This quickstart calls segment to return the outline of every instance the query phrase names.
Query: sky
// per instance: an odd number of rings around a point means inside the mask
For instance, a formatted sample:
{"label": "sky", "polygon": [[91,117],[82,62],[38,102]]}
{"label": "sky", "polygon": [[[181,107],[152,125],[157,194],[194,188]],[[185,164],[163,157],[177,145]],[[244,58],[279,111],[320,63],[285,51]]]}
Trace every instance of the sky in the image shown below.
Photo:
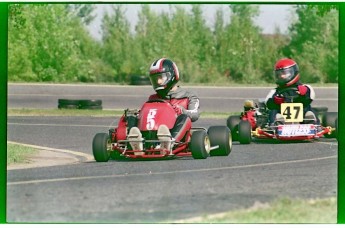
{"label": "sky", "polygon": [[[292,5],[287,5],[279,4],[271,5],[261,4],[259,10],[260,8],[260,15],[255,19],[255,24],[262,28],[263,33],[270,34],[274,33],[276,27],[279,28],[281,33],[285,33],[288,31],[287,29],[290,24],[293,17],[292,9]],[[93,12],[96,16],[95,20],[88,27],[89,31],[94,38],[99,39],[101,38],[100,28],[102,16],[105,12],[111,12],[111,7],[107,4],[98,4],[96,10]],[[224,4],[203,4],[202,6],[204,17],[206,21],[207,25],[212,26],[214,22],[215,14],[217,9],[221,8],[225,14],[225,22],[229,17],[230,11],[228,6]],[[125,12],[126,16],[131,23],[131,28],[133,32],[138,20],[137,16],[140,9],[140,4],[125,4]],[[163,11],[167,12],[169,9],[169,4],[150,4],[151,11],[152,10],[159,12]],[[192,7],[188,4],[179,5],[186,7],[187,11]]]}

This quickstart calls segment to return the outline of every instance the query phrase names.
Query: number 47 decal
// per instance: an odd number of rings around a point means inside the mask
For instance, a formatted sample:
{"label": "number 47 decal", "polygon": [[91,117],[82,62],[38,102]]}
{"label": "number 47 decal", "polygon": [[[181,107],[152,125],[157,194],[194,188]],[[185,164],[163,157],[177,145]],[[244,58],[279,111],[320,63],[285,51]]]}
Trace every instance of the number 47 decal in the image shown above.
{"label": "number 47 decal", "polygon": [[303,104],[301,103],[285,103],[281,104],[281,113],[284,117],[285,118],[285,122],[302,122],[303,120]]}

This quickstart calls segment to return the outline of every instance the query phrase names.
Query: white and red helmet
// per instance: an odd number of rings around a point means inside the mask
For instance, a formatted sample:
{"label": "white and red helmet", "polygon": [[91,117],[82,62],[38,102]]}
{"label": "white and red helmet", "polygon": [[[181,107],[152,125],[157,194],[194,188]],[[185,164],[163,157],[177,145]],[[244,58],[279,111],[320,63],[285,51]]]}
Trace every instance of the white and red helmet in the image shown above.
{"label": "white and red helmet", "polygon": [[274,67],[275,81],[275,83],[279,86],[289,86],[294,84],[298,82],[300,78],[299,69],[298,65],[297,64],[294,60],[288,58],[284,58],[277,61]]}
{"label": "white and red helmet", "polygon": [[[161,58],[159,59],[154,61],[151,65],[149,71],[149,75],[151,83],[153,87],[157,94],[158,94],[162,97],[165,97],[168,93],[179,80],[179,72],[177,67],[175,63],[169,59],[165,58]],[[158,83],[158,78],[161,78],[160,83]]]}

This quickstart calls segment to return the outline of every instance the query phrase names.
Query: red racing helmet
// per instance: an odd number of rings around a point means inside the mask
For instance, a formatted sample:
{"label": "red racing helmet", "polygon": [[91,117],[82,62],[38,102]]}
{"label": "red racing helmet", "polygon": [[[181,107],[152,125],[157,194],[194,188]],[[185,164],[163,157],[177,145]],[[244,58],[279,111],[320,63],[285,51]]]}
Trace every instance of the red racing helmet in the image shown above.
{"label": "red racing helmet", "polygon": [[280,87],[293,85],[294,84],[298,82],[300,78],[299,72],[299,68],[297,64],[294,60],[288,58],[284,58],[277,61],[274,67],[275,83]]}

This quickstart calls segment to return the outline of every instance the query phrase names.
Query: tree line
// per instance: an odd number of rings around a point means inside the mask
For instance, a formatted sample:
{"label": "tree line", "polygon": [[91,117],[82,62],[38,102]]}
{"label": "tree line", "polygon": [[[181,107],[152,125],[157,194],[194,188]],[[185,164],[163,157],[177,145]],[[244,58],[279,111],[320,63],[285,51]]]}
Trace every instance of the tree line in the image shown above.
{"label": "tree line", "polygon": [[124,4],[112,4],[111,13],[106,13],[102,19],[101,28],[103,38],[99,42],[91,36],[86,27],[94,18],[95,4],[9,4],[8,37],[8,81],[45,82],[102,82],[126,84],[130,75],[146,75],[151,61],[164,56],[170,58],[176,62],[181,73],[183,82],[213,84],[245,83],[250,84],[273,83],[273,65],[279,58],[288,57],[295,59],[299,65],[303,82],[310,83],[338,83],[338,11],[336,6],[328,7],[311,7],[307,5],[295,5],[294,9],[297,17],[289,26],[287,34],[282,34],[278,28],[274,34],[263,34],[261,29],[254,22],[259,13],[259,5],[239,4],[229,4],[230,14],[229,22],[226,23],[224,11],[220,9],[216,11],[214,25],[209,27],[203,16],[202,4],[192,4],[190,12],[178,4],[171,4],[169,12],[154,12],[148,4],[142,4],[138,14],[138,22],[135,26],[135,32],[131,31],[130,21],[126,18]]}

